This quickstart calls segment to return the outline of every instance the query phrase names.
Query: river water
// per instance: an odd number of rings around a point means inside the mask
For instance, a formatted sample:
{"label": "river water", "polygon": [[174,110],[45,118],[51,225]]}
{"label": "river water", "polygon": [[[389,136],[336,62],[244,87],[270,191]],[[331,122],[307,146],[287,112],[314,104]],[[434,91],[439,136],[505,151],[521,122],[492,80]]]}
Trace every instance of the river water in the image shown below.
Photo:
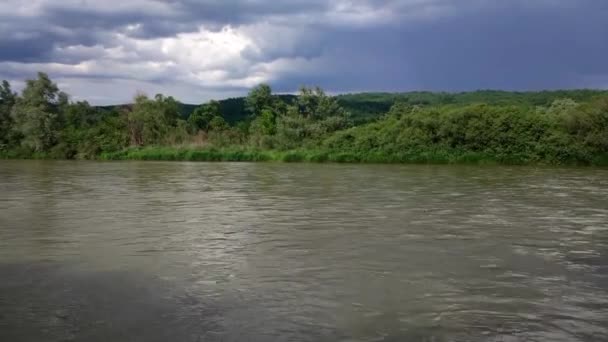
{"label": "river water", "polygon": [[300,164],[263,163],[91,162],[0,161],[0,341],[489,341],[608,341],[608,170],[565,168]]}

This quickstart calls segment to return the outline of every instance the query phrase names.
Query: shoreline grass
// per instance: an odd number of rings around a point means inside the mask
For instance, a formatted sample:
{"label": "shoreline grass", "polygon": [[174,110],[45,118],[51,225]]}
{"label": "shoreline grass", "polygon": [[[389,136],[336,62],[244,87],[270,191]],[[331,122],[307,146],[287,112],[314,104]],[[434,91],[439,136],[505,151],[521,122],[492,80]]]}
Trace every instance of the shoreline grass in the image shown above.
{"label": "shoreline grass", "polygon": [[[584,166],[608,167],[608,154],[594,156],[586,159],[558,160],[547,159],[536,155],[513,154],[441,149],[422,149],[405,151],[397,153],[390,153],[379,151],[340,151],[320,149],[276,150],[252,149],[244,147],[223,147],[151,146],[146,147],[133,147],[114,152],[105,152],[93,157],[80,157],[76,156],[71,159],[110,161],[127,160],[156,161],[189,161],[212,162],[251,162],[320,163],[357,163],[380,164],[448,164],[493,165]],[[15,151],[0,151],[0,159],[65,160],[65,158],[48,153],[19,153]]]}
{"label": "shoreline grass", "polygon": [[103,153],[95,159],[108,161],[114,160],[185,161],[223,162],[284,162],[291,163],[296,162],[319,163],[365,163],[388,164],[463,164],[486,165],[552,165],[575,166],[608,166],[608,155],[598,156],[590,160],[575,160],[567,161],[545,160],[536,156],[504,154],[495,154],[484,152],[449,150],[414,150],[397,153],[375,152],[359,152],[303,149],[282,151],[274,150],[262,150],[242,148],[220,148],[208,147],[202,148],[180,147],[145,147],[141,148],[130,148],[117,152]]}

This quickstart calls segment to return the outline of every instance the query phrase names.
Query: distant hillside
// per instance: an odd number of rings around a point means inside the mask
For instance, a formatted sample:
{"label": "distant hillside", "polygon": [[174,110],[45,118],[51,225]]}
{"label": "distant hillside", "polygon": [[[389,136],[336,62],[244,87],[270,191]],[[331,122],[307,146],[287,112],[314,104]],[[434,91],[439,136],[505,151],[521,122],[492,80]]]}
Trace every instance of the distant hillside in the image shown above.
{"label": "distant hillside", "polygon": [[514,92],[490,90],[483,90],[471,92],[450,93],[444,92],[417,92],[395,93],[367,93],[345,94],[337,96],[338,102],[350,112],[356,121],[363,122],[373,119],[387,112],[394,103],[399,102],[425,106],[447,105],[451,104],[458,105],[463,105],[477,103],[485,103],[495,105],[540,106],[547,106],[557,99],[569,98],[579,102],[586,102],[600,96],[608,96],[608,90],[584,90],[566,90],[531,92]]}
{"label": "distant hillside", "polygon": [[[226,121],[231,124],[241,121],[247,118],[249,114],[247,112],[245,108],[245,97],[238,97],[236,98],[230,98],[218,101],[220,104],[220,109]],[[200,104],[187,104],[181,103],[180,114],[186,120],[190,115]],[[97,107],[107,110],[113,110],[121,107],[128,106],[128,103],[123,105],[99,106]],[[284,102],[289,103],[297,96],[294,95],[278,95]]]}
{"label": "distant hillside", "polygon": [[[346,110],[350,112],[354,120],[359,123],[367,122],[375,119],[388,111],[394,103],[399,102],[425,106],[446,105],[452,104],[459,105],[477,103],[484,103],[496,105],[539,106],[547,106],[556,99],[569,98],[579,102],[586,102],[600,96],[608,96],[608,90],[584,90],[565,90],[530,92],[514,92],[490,90],[483,90],[471,92],[450,93],[444,92],[423,92],[385,93],[373,92],[367,93],[345,94],[336,96],[337,100]],[[220,100],[221,110],[227,122],[233,124],[247,118],[248,114],[245,109],[245,97],[239,97]],[[186,118],[199,106],[194,104],[182,104],[181,115]],[[296,97],[293,95],[278,95],[283,101],[290,103]],[[121,106],[103,106],[102,108],[110,110]]]}

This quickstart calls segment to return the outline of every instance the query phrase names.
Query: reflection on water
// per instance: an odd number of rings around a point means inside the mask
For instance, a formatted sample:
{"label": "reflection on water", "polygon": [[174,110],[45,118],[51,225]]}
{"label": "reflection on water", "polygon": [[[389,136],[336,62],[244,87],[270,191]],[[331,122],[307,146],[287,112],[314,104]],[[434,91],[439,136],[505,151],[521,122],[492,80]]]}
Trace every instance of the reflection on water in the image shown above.
{"label": "reflection on water", "polygon": [[0,166],[0,341],[11,341],[525,341],[608,341],[608,170],[501,167],[202,163],[121,163],[1,161]]}

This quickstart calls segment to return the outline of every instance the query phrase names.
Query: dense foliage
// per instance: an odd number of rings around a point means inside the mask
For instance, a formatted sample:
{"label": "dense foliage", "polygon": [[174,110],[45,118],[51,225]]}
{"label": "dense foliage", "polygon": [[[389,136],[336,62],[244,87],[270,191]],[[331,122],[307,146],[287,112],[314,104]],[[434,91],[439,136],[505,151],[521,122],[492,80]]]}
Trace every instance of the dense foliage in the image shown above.
{"label": "dense foliage", "polygon": [[253,160],[368,162],[475,162],[608,165],[608,93],[594,90],[527,92],[482,91],[463,93],[414,92],[397,94],[383,93],[369,93],[328,96],[322,89],[303,87],[297,95],[274,95],[268,85],[262,84],[251,90],[248,97],[209,102],[199,106],[185,105],[159,94],[152,98],[139,93],[130,105],[107,107],[94,107],[85,102],[72,102],[45,74],[39,73],[36,80],[28,80],[21,94],[14,93],[6,80],[0,85],[0,156],[7,158],[217,160]]}

